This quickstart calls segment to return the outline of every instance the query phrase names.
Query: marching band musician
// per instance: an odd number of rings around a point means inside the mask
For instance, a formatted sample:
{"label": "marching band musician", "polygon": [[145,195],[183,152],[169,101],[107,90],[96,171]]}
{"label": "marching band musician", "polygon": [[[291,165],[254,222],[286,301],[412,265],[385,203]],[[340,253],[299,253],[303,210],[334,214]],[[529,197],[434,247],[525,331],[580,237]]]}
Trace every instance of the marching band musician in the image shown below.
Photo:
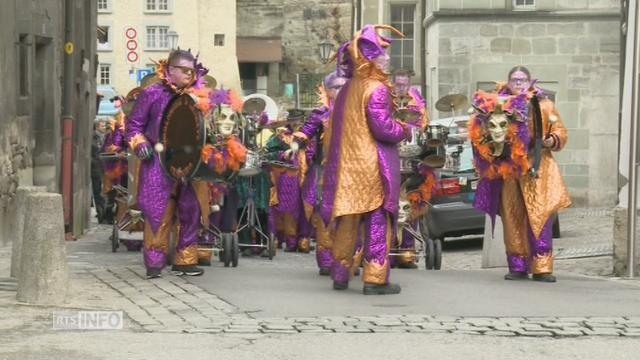
{"label": "marching band musician", "polygon": [[171,52],[167,60],[160,61],[157,68],[157,75],[162,81],[147,88],[141,93],[129,118],[126,130],[126,140],[135,154],[142,162],[139,173],[138,203],[145,218],[144,241],[143,250],[147,278],[156,278],[161,276],[161,272],[167,262],[167,253],[169,246],[169,239],[176,210],[179,224],[179,235],[172,272],[176,275],[199,276],[204,271],[197,267],[197,240],[200,229],[200,211],[197,197],[190,182],[175,181],[164,174],[158,155],[154,155],[154,148],[159,139],[164,112],[173,98],[180,94],[188,94],[198,98],[197,107],[204,112],[210,110],[207,93],[203,97],[200,91],[204,86],[200,80],[208,72],[191,52],[178,49]]}
{"label": "marching band musician", "polygon": [[[430,121],[428,114],[425,100],[416,88],[411,87],[411,72],[404,69],[398,69],[393,73],[394,97],[394,111],[405,111],[410,115],[406,122],[421,129],[426,129]],[[407,199],[411,205],[411,210],[407,220],[407,226],[411,226],[415,230],[417,230],[417,223],[420,217],[424,215],[427,209],[426,205],[429,201],[434,187],[434,173],[433,169],[421,163],[416,169],[415,173],[409,176],[413,182],[417,181],[422,183],[415,191],[411,191]],[[415,261],[415,239],[406,229],[402,229],[396,243],[401,251],[400,255],[391,259],[391,265],[394,267],[413,269],[417,268]]]}
{"label": "marching band musician", "polygon": [[269,157],[277,159],[270,165],[272,186],[271,190],[269,215],[271,228],[279,244],[284,244],[286,252],[296,252],[309,253],[311,249],[310,238],[310,225],[303,213],[303,207],[299,174],[300,165],[304,166],[305,159],[297,155],[291,147],[294,142],[294,123],[301,121],[304,113],[292,109],[284,126],[278,128],[275,135],[271,137],[267,143],[266,148]]}
{"label": "marching band musician", "polygon": [[[199,182],[197,191],[201,202],[202,220],[204,234],[208,234],[209,224],[214,224],[221,233],[234,233],[237,228],[237,209],[240,202],[236,181],[234,176],[246,162],[247,156],[247,149],[236,134],[240,120],[240,114],[242,110],[242,100],[232,90],[218,89],[211,95],[211,102],[215,107],[213,118],[217,130],[214,136],[213,144],[206,144],[202,152],[202,160],[210,169],[220,177],[220,181],[205,183]],[[210,265],[212,252],[207,250],[198,252],[199,264]],[[213,244],[212,238],[208,236],[201,236],[200,246],[212,248]],[[203,189],[205,197],[201,197]]]}
{"label": "marching band musician", "polygon": [[557,278],[553,274],[552,228],[556,212],[571,205],[571,200],[552,152],[559,151],[567,144],[567,132],[552,101],[544,98],[544,94],[531,79],[529,70],[522,66],[516,66],[508,73],[508,83],[499,85],[497,93],[478,92],[474,96],[474,113],[469,122],[469,133],[474,149],[474,164],[481,178],[476,191],[475,207],[487,213],[494,219],[496,215],[500,215],[504,226],[504,236],[509,272],[504,276],[504,280],[526,280],[530,271],[534,281],[555,282]]}
{"label": "marching band musician", "polygon": [[319,268],[319,275],[329,276],[333,265],[332,242],[329,230],[325,225],[319,213],[321,180],[322,172],[324,132],[327,128],[337,94],[348,79],[338,75],[337,70],[326,76],[319,89],[321,106],[313,110],[298,132],[294,133],[297,145],[301,147],[300,156],[305,158],[308,170],[301,169],[302,197],[304,209],[304,216],[310,221],[314,228],[317,240],[316,255],[317,264]]}
{"label": "marching band musician", "polygon": [[335,226],[333,253],[335,260],[332,269],[333,289],[338,290],[347,290],[359,227],[364,223],[364,256],[363,293],[368,295],[400,294],[401,286],[389,282],[389,249],[398,212],[400,185],[400,162],[397,144],[409,136],[409,126],[394,119],[391,112],[391,84],[388,73],[390,59],[386,51],[392,40],[378,34],[378,28],[389,29],[402,36],[398,30],[389,26],[379,25],[366,25],[354,38],[347,47],[352,64],[352,77],[337,96],[328,132],[328,151],[323,176],[322,215],[325,225]]}

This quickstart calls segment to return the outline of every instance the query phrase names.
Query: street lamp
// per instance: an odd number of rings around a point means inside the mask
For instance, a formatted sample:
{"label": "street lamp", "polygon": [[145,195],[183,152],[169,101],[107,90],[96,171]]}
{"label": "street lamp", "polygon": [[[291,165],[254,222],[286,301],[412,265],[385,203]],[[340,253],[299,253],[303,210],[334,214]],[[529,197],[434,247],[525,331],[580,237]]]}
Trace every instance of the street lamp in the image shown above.
{"label": "street lamp", "polygon": [[178,33],[172,30],[170,31],[168,31],[166,36],[170,49],[173,50],[177,48],[179,36]]}
{"label": "street lamp", "polygon": [[332,54],[334,47],[333,43],[330,42],[326,40],[318,44],[320,56],[320,59],[323,64],[326,64],[329,60]]}

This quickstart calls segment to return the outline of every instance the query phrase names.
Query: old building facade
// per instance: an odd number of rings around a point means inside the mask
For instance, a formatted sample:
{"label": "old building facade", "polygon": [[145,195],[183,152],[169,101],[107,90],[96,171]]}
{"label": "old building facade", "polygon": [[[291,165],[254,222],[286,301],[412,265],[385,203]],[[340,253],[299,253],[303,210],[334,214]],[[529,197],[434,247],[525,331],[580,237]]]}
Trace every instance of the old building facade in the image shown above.
{"label": "old building facade", "polygon": [[237,0],[238,35],[238,59],[245,93],[261,92],[273,97],[279,97],[289,89],[294,89],[297,79],[302,79],[301,87],[304,92],[317,85],[317,80],[331,70],[332,65],[321,63],[318,44],[326,40],[337,46],[350,38],[352,31],[352,22],[353,1],[346,0]]}
{"label": "old building facade", "polygon": [[[63,194],[70,202],[64,204],[69,212],[67,231],[79,234],[89,225],[91,197],[89,179],[91,134],[95,112],[95,51],[96,5],[93,1],[70,0],[22,1],[4,0],[0,14],[0,45],[3,49],[0,58],[0,76],[3,80],[0,93],[0,243],[9,241],[13,232],[12,223],[17,186],[45,186],[49,192],[63,192],[63,179],[70,182],[71,190]],[[69,57],[71,87],[67,93],[69,97],[68,108],[63,110],[64,56]],[[72,157],[64,160],[73,162],[69,168],[72,172],[64,174],[62,170],[62,148],[65,141],[70,141]],[[62,139],[63,115],[67,115],[74,136],[68,139]],[[65,24],[70,41],[65,44]],[[66,2],[70,6],[65,16]]]}
{"label": "old building facade", "polygon": [[170,50],[170,39],[167,35],[174,31],[178,36],[177,46],[200,54],[199,58],[218,82],[227,88],[240,89],[236,52],[236,11],[235,0],[98,0],[98,25],[102,33],[98,40],[99,69],[97,76],[98,84],[113,86],[118,94],[124,94],[139,84],[139,79],[155,69],[154,61],[166,58]]}

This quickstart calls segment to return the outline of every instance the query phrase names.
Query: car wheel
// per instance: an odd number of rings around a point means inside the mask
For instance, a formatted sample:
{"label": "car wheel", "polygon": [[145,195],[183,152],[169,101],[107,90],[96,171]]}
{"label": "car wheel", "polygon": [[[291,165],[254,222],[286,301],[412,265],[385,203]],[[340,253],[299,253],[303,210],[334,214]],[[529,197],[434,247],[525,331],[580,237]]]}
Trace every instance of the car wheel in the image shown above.
{"label": "car wheel", "polygon": [[435,270],[439,270],[441,269],[442,259],[442,250],[443,242],[442,238],[439,238],[434,240],[434,268]]}
{"label": "car wheel", "polygon": [[435,257],[434,244],[434,240],[430,238],[427,238],[425,242],[425,266],[426,270],[432,270],[434,267]]}

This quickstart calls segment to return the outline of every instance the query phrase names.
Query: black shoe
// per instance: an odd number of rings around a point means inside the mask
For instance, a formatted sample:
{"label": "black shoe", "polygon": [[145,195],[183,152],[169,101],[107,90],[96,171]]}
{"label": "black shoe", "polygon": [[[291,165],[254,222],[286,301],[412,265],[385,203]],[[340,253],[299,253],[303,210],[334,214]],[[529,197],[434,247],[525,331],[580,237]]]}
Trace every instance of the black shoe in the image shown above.
{"label": "black shoe", "polygon": [[360,268],[354,268],[356,269],[352,271],[354,277],[355,276],[359,276],[360,274]]}
{"label": "black shoe", "polygon": [[528,274],[525,272],[510,272],[504,276],[504,279],[507,280],[527,280],[528,278]]}
{"label": "black shoe", "polygon": [[547,274],[536,274],[532,275],[532,280],[542,282],[546,282],[553,283],[557,281],[556,277],[553,275],[549,273],[545,273]]}
{"label": "black shoe", "polygon": [[344,283],[342,283],[334,281],[333,284],[333,289],[336,290],[346,290],[348,287],[348,282]]}
{"label": "black shoe", "polygon": [[329,276],[331,273],[331,269],[329,268],[320,268],[319,271],[319,275],[322,276]]}
{"label": "black shoe", "polygon": [[161,276],[161,269],[155,268],[147,268],[146,273],[146,277],[147,279],[160,278]]}
{"label": "black shoe", "polygon": [[398,268],[403,269],[416,269],[418,268],[417,264],[413,263],[400,263],[399,265],[398,263]]}
{"label": "black shoe", "polygon": [[203,274],[204,272],[203,270],[199,268],[194,265],[173,265],[172,268],[172,273],[177,276],[181,276],[185,275],[190,276],[199,276]]}
{"label": "black shoe", "polygon": [[389,284],[381,285],[365,284],[363,288],[363,295],[382,295],[399,294],[401,291],[401,287],[397,284],[387,283]]}

